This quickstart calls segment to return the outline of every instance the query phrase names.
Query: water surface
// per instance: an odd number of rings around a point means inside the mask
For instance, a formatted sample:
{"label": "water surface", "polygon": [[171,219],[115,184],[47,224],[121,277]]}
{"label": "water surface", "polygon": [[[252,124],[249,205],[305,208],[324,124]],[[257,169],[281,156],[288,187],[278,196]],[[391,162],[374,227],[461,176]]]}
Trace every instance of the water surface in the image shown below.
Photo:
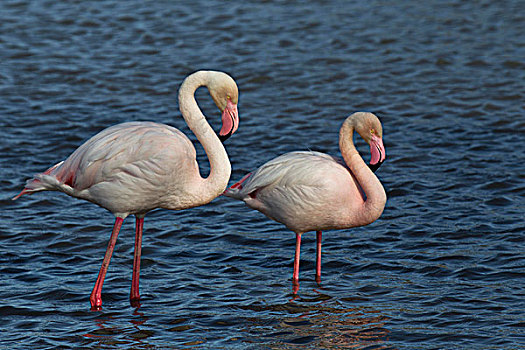
{"label": "water surface", "polygon": [[[355,349],[516,349],[524,347],[525,284],[524,251],[525,170],[524,141],[525,22],[520,1],[433,1],[419,2],[351,1],[245,1],[237,4],[220,1],[51,1],[5,0],[0,3],[0,181],[0,344],[7,349],[127,348],[134,349]],[[315,283],[315,234],[304,234],[299,294],[290,293],[295,236],[280,225],[234,201],[220,197],[205,206],[179,212],[155,211],[146,216],[141,279],[141,308],[132,308],[128,301],[133,255],[134,221],[130,216],[124,223],[104,286],[102,312],[89,312],[89,298],[115,218],[100,207],[57,193],[39,193],[11,202],[28,177],[67,157],[83,141],[108,126],[125,121],[150,120],[171,124],[195,139],[178,113],[176,92],[184,77],[197,69],[218,69],[230,73],[240,85],[240,129],[226,144],[233,166],[232,182],[279,153],[308,148],[338,156],[338,130],[345,117],[358,109],[375,112],[383,122],[387,160],[377,173],[389,196],[385,212],[377,222],[362,228],[326,232],[323,238],[322,284]],[[216,130],[220,127],[219,114],[205,91],[198,91],[198,99]],[[204,153],[197,145],[203,175],[209,170]],[[356,140],[366,161],[370,156],[362,140]]]}

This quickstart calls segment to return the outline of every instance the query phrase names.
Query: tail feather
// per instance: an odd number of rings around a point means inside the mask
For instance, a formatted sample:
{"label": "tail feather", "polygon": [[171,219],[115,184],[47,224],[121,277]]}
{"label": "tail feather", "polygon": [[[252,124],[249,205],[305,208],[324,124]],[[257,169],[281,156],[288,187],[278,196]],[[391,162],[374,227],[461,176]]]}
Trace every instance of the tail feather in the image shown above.
{"label": "tail feather", "polygon": [[12,198],[12,200],[16,200],[23,195],[28,194],[29,194],[33,193],[28,190],[30,189],[24,188],[19,194]]}
{"label": "tail feather", "polygon": [[238,194],[241,189],[242,191],[243,185],[243,183],[252,175],[251,171],[250,173],[246,174],[242,179],[231,186],[223,192],[223,195],[234,198],[238,198]]}
{"label": "tail feather", "polygon": [[12,198],[12,200],[16,200],[22,196],[27,194],[31,194],[35,192],[55,189],[55,185],[59,183],[57,179],[50,175],[52,171],[62,164],[64,162],[60,162],[51,167],[44,172],[39,174],[36,174],[33,179],[27,180],[26,184],[23,190],[19,194]]}
{"label": "tail feather", "polygon": [[26,182],[26,185],[22,191],[16,196],[12,198],[12,200],[16,200],[20,197],[27,194],[32,194],[32,193],[48,189],[47,187],[43,185],[41,180],[37,178],[37,177],[42,174],[38,174],[34,176],[36,177],[32,179],[31,179]]}

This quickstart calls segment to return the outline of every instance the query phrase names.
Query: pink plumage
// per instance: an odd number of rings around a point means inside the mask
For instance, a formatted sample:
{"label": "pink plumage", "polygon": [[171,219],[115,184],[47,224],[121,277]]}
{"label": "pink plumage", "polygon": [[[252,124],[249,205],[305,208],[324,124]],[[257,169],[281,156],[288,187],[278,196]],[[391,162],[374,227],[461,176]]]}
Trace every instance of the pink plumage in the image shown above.
{"label": "pink plumage", "polygon": [[[117,217],[103,263],[90,298],[92,309],[101,309],[101,289],[122,222],[129,215],[135,215],[137,220],[135,250],[132,284],[130,296],[132,303],[137,304],[139,299],[139,277],[143,220],[147,212],[157,208],[179,210],[206,204],[225,191],[231,172],[231,166],[226,152],[221,142],[235,132],[238,126],[238,91],[234,80],[224,72],[200,71],[187,77],[179,89],[179,104],[183,117],[202,145],[210,161],[210,175],[206,178],[201,177],[196,159],[196,152],[192,143],[182,132],[171,126],[152,122],[132,122],[119,124],[105,129],[85,142],[66,159],[28,180],[25,188],[14,198],[40,191],[61,191],[71,196],[90,201],[112,212]],[[199,86],[207,86],[213,99],[222,112],[222,126],[218,137],[206,120],[195,100],[194,93]]]}
{"label": "pink plumage", "polygon": [[[282,155],[266,163],[240,180],[225,191],[224,195],[244,201],[246,205],[261,212],[270,218],[285,225],[289,229],[296,233],[296,250],[293,275],[294,291],[298,290],[299,260],[301,236],[306,231],[317,231],[317,252],[316,279],[320,280],[321,243],[322,231],[330,229],[342,229],[370,224],[382,215],[386,200],[386,195],[382,185],[371,169],[376,168],[385,160],[385,151],[382,140],[382,127],[378,118],[372,113],[357,112],[347,118],[340,131],[340,147],[344,160],[317,152],[293,152]],[[352,141],[354,129],[370,144],[372,158],[370,169],[365,163],[356,150]]]}

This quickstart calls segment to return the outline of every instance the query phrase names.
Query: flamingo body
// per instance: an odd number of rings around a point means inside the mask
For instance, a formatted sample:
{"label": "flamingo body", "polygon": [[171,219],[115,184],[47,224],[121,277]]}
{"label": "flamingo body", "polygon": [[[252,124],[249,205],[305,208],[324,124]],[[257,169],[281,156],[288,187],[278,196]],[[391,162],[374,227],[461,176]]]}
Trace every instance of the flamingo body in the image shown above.
{"label": "flamingo body", "polygon": [[131,214],[144,214],[156,208],[161,208],[177,210],[195,206],[199,201],[192,189],[198,187],[201,180],[194,145],[180,130],[167,125],[150,122],[130,122],[120,124],[107,128],[84,143],[64,161],[50,168],[49,172],[37,175],[26,184],[26,189],[31,191],[52,190],[60,191],[72,196],[90,201],[112,212],[117,216],[124,218]]}
{"label": "flamingo body", "polygon": [[363,204],[365,199],[358,183],[342,160],[320,152],[304,151],[297,151],[284,154],[268,162],[246,177],[240,186],[228,189],[224,195],[245,201],[246,205],[261,212],[270,218],[285,225],[289,229],[297,233],[318,230],[339,229],[353,226],[350,218],[344,215],[346,211],[357,212],[358,207]]}
{"label": "flamingo body", "polygon": [[[24,189],[14,198],[40,191],[60,191],[72,196],[92,202],[112,212],[117,217],[99,274],[90,298],[92,309],[101,309],[101,291],[105,276],[122,222],[130,214],[136,215],[136,230],[135,251],[130,299],[133,303],[139,300],[139,278],[143,221],[147,212],[157,208],[179,210],[206,204],[222,193],[226,187],[231,173],[231,166],[226,152],[221,142],[233,134],[239,125],[237,108],[238,94],[237,86],[231,77],[224,73],[212,71],[198,71],[187,77],[179,89],[179,105],[185,121],[201,143],[210,161],[210,175],[206,178],[201,177],[193,144],[182,132],[172,126],[151,122],[128,122],[109,127],[88,140],[70,155],[66,160],[56,164],[28,181]],[[194,92],[201,86],[206,86],[216,104],[222,112],[222,126],[218,137],[206,120],[195,101]]]}
{"label": "flamingo body", "polygon": [[[340,131],[340,147],[344,160],[320,152],[302,151],[287,153],[269,161],[253,172],[248,174],[224,192],[224,195],[244,201],[247,206],[261,212],[270,218],[285,225],[289,229],[296,233],[296,249],[293,278],[295,293],[298,288],[298,276],[301,236],[304,232],[317,231],[317,250],[316,279],[320,280],[320,257],[322,230],[341,229],[367,225],[379,218],[383,211],[386,201],[386,194],[380,182],[371,169],[379,167],[386,157],[382,139],[382,126],[377,117],[371,113],[358,112],[347,118]],[[355,129],[370,145],[372,155],[370,169],[364,162],[353,145],[353,133]]]}

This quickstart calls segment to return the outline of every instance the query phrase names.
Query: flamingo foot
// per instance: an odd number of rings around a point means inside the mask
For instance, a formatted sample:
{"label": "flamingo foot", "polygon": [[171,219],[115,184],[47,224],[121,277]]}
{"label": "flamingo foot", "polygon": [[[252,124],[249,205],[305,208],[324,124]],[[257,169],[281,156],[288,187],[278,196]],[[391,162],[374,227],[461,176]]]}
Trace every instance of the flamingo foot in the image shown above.
{"label": "flamingo foot", "polygon": [[131,299],[130,297],[130,303],[131,307],[136,308],[137,308],[137,309],[141,307],[140,298],[135,299]]}
{"label": "flamingo foot", "polygon": [[292,284],[292,290],[293,294],[297,294],[299,289],[299,281],[295,281],[295,279]]}
{"label": "flamingo foot", "polygon": [[100,311],[102,308],[102,302],[101,295],[96,295],[95,291],[93,291],[90,297],[91,311]]}
{"label": "flamingo foot", "polygon": [[130,295],[130,301],[135,301],[140,300],[140,296],[138,292],[138,291],[134,294],[132,290],[132,293]]}
{"label": "flamingo foot", "polygon": [[133,307],[140,307],[140,296],[138,288],[138,285],[136,288],[132,288],[131,290],[130,297],[130,305]]}

